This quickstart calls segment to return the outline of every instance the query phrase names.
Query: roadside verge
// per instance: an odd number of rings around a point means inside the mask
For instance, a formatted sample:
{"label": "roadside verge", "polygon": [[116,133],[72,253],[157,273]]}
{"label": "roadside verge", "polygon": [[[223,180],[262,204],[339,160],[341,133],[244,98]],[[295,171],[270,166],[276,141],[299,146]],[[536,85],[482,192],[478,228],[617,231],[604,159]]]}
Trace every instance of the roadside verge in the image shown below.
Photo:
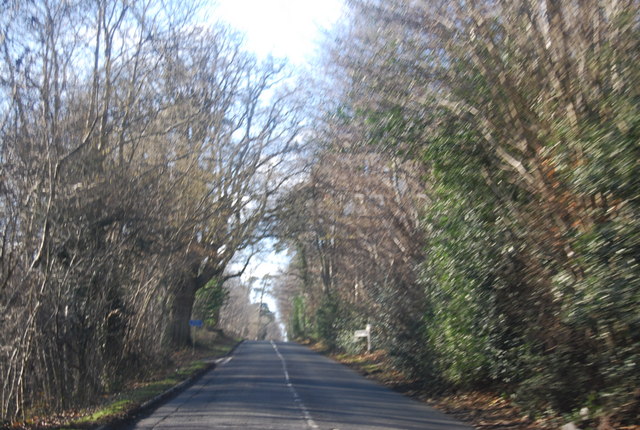
{"label": "roadside verge", "polygon": [[241,341],[221,334],[214,339],[208,339],[194,348],[189,348],[173,352],[171,361],[143,379],[131,380],[118,391],[106,394],[101,401],[88,408],[68,410],[50,414],[33,414],[24,422],[17,422],[4,426],[0,423],[0,429],[15,430],[112,430],[122,426],[186,389],[206,373],[215,368],[217,364],[231,356]]}
{"label": "roadside verge", "polygon": [[320,343],[302,342],[311,349],[347,366],[366,377],[375,381],[402,394],[424,403],[438,410],[454,417],[478,429],[485,430],[511,429],[516,430],[534,430],[558,428],[539,421],[534,421],[507,399],[495,393],[475,391],[461,391],[453,393],[439,393],[429,392],[428,388],[418,381],[411,378],[394,368],[392,361],[385,352],[379,350],[361,354],[334,353]]}
{"label": "roadside verge", "polygon": [[108,420],[108,422],[95,428],[95,430],[116,430],[121,427],[132,422],[138,417],[153,410],[161,404],[176,396],[188,388],[192,385],[205,374],[214,369],[220,363],[232,355],[236,348],[242,342],[237,342],[224,356],[220,357],[203,360],[204,366],[198,369],[184,380],[149,399],[139,404],[133,406],[125,412]]}

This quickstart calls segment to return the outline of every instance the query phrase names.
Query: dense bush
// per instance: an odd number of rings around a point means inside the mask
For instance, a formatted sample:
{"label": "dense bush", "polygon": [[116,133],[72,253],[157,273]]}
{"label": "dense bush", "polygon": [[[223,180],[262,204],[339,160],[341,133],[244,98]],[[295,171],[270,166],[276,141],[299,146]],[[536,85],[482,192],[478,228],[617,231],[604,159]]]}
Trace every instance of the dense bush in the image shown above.
{"label": "dense bush", "polygon": [[[640,135],[638,55],[640,5],[636,2],[513,1],[504,2],[352,0],[350,22],[336,35],[329,63],[342,92],[318,126],[316,139],[323,144],[315,163],[316,172],[335,171],[332,180],[308,179],[316,192],[305,202],[312,223],[296,238],[312,250],[314,226],[325,226],[319,237],[330,236],[331,246],[307,255],[312,276],[316,257],[335,262],[329,282],[307,282],[299,293],[322,298],[320,285],[332,284],[332,299],[351,304],[354,314],[375,320],[380,346],[395,354],[400,365],[436,387],[493,387],[514,394],[519,403],[536,413],[574,411],[586,405],[603,418],[613,414],[630,421],[637,417],[640,350],[640,224],[638,203],[640,196]],[[336,342],[338,323],[325,324],[324,308],[317,299],[306,308],[310,315],[321,309],[323,329],[316,334]],[[419,185],[391,173],[399,166],[413,171]],[[362,153],[386,166],[362,162]],[[343,171],[351,172],[350,183],[338,179]],[[353,266],[339,263],[353,254]],[[367,183],[367,194],[358,184]]]}

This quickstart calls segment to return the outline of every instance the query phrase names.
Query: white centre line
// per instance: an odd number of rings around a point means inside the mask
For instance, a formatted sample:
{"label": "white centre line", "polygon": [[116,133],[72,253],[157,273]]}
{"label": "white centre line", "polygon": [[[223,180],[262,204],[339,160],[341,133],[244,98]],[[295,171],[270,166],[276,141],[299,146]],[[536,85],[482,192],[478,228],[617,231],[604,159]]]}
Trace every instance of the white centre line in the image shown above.
{"label": "white centre line", "polygon": [[270,341],[277,355],[281,361],[286,384],[289,388],[293,395],[294,399],[300,410],[308,426],[313,429],[319,429],[318,425],[314,421],[311,416],[308,410],[302,401],[291,381],[287,368],[286,362],[284,358],[278,349],[274,341]]}

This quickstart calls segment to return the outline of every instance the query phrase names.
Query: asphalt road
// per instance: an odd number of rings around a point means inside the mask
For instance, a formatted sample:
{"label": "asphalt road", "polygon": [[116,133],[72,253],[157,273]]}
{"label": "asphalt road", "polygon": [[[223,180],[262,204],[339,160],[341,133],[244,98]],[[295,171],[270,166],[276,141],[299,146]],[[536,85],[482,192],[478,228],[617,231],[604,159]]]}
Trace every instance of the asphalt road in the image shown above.
{"label": "asphalt road", "polygon": [[281,430],[292,429],[418,429],[437,430],[472,429],[447,416],[364,378],[348,368],[295,343],[244,342],[236,350],[230,360],[205,375],[189,388],[134,424],[129,429],[277,429]]}

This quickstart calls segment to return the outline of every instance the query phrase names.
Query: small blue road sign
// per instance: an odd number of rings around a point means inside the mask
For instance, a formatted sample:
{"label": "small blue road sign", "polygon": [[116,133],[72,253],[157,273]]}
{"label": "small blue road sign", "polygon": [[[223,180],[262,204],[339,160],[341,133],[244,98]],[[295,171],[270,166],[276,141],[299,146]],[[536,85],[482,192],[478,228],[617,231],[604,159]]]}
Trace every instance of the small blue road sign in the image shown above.
{"label": "small blue road sign", "polygon": [[197,327],[202,327],[203,323],[203,321],[201,320],[190,320],[189,322],[190,326]]}

